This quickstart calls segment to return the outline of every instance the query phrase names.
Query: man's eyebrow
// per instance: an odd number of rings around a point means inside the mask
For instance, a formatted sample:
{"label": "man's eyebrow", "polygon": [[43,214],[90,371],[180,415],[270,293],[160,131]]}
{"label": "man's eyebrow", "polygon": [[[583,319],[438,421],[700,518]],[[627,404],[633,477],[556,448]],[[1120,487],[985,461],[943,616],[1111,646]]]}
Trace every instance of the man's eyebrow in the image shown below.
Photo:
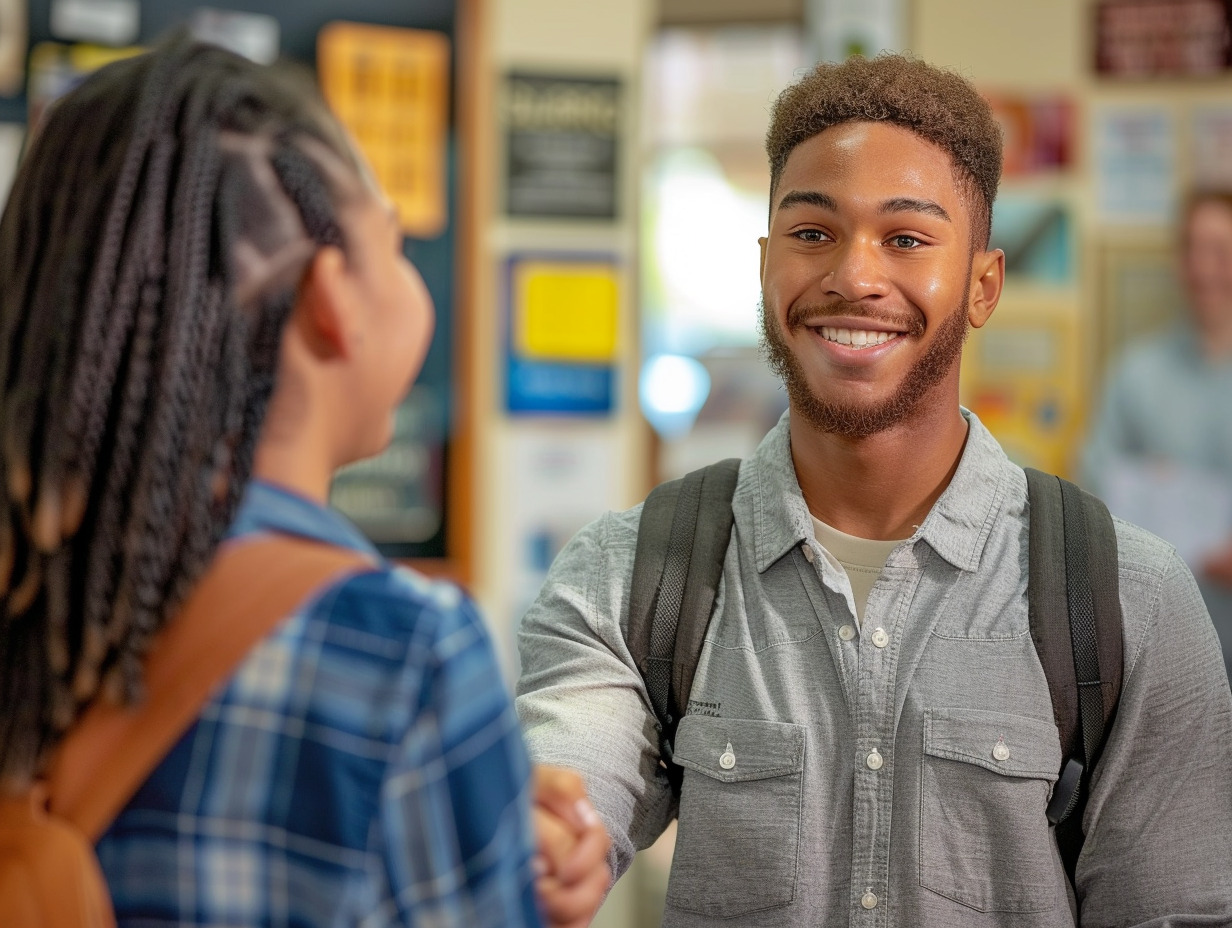
{"label": "man's eyebrow", "polygon": [[887,200],[880,204],[878,212],[884,214],[911,212],[927,214],[948,222],[952,222],[951,218],[945,209],[935,201],[905,197],[899,197]]}
{"label": "man's eyebrow", "polygon": [[837,203],[833,198],[823,193],[815,191],[801,191],[793,190],[784,195],[777,206],[779,210],[801,205],[808,205],[831,211],[837,211]]}

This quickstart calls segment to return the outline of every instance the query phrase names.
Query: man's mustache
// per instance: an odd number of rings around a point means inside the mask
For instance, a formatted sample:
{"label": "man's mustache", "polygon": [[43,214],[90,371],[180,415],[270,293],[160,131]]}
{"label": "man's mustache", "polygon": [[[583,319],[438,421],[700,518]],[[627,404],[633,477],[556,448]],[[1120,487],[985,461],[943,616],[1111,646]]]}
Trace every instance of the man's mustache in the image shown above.
{"label": "man's mustache", "polygon": [[900,330],[911,336],[921,336],[924,331],[924,322],[917,314],[910,315],[882,310],[861,302],[850,302],[839,298],[825,303],[796,303],[788,308],[786,322],[789,330],[805,325],[818,326],[826,317],[842,317],[868,319],[881,323],[885,326]]}

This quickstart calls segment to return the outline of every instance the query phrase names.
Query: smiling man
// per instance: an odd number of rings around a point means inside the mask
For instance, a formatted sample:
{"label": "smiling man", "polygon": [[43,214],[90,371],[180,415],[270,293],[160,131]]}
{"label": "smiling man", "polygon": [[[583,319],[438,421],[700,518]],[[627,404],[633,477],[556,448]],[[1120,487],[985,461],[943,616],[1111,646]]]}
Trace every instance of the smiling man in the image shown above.
{"label": "smiling man", "polygon": [[1001,161],[1001,135],[986,103],[962,78],[910,59],[889,56],[819,67],[779,97],[767,141],[771,170],[769,230],[761,242],[763,347],[789,394],[790,410],[738,473],[721,581],[671,758],[683,777],[677,792],[661,751],[653,705],[628,640],[631,604],[652,594],[632,582],[642,508],[606,515],[580,533],[560,555],[521,630],[520,716],[535,759],[579,770],[612,837],[614,873],[679,817],[664,924],[671,926],[1016,926],[1232,925],[1232,703],[1213,631],[1191,576],[1168,545],[1125,523],[1115,524],[1123,647],[1122,690],[1081,821],[1087,837],[1070,883],[1046,812],[1063,759],[1049,688],[1028,621],[1028,481],[975,416],[959,406],[960,357],[968,332],[987,323],[1003,290],[1004,257],[987,244]]}

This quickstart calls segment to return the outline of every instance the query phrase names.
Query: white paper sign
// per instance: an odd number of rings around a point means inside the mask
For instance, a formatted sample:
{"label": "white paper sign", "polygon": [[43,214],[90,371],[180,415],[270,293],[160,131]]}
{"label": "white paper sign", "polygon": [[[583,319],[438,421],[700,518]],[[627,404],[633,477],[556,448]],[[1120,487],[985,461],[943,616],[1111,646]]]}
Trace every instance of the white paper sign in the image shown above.
{"label": "white paper sign", "polygon": [[139,35],[140,17],[140,5],[138,0],[53,0],[50,13],[51,32],[56,38],[69,41],[90,42],[114,46],[128,45],[136,41]]}
{"label": "white paper sign", "polygon": [[1174,464],[1143,463],[1130,458],[1119,458],[1101,477],[1101,493],[1111,512],[1152,532],[1175,546],[1178,553],[1194,572],[1198,572],[1204,559],[1213,551],[1227,543],[1232,533],[1232,487],[1214,474]]}
{"label": "white paper sign", "polygon": [[0,123],[0,212],[4,208],[17,168],[22,149],[25,131],[21,124]]}
{"label": "white paper sign", "polygon": [[1176,165],[1177,142],[1174,117],[1168,109],[1157,107],[1104,107],[1096,110],[1093,117],[1097,207],[1100,221],[1108,225],[1168,225],[1174,220],[1177,194]]}

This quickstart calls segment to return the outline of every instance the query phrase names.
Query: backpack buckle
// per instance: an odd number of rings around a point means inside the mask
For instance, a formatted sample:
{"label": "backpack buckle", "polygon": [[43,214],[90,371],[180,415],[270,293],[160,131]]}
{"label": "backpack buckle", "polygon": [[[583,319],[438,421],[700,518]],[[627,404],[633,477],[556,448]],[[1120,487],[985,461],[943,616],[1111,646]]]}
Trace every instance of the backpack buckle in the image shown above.
{"label": "backpack buckle", "polygon": [[1084,768],[1083,764],[1075,758],[1070,757],[1067,761],[1058,780],[1046,810],[1046,815],[1050,823],[1056,825],[1064,821],[1073,810],[1077,802]]}

